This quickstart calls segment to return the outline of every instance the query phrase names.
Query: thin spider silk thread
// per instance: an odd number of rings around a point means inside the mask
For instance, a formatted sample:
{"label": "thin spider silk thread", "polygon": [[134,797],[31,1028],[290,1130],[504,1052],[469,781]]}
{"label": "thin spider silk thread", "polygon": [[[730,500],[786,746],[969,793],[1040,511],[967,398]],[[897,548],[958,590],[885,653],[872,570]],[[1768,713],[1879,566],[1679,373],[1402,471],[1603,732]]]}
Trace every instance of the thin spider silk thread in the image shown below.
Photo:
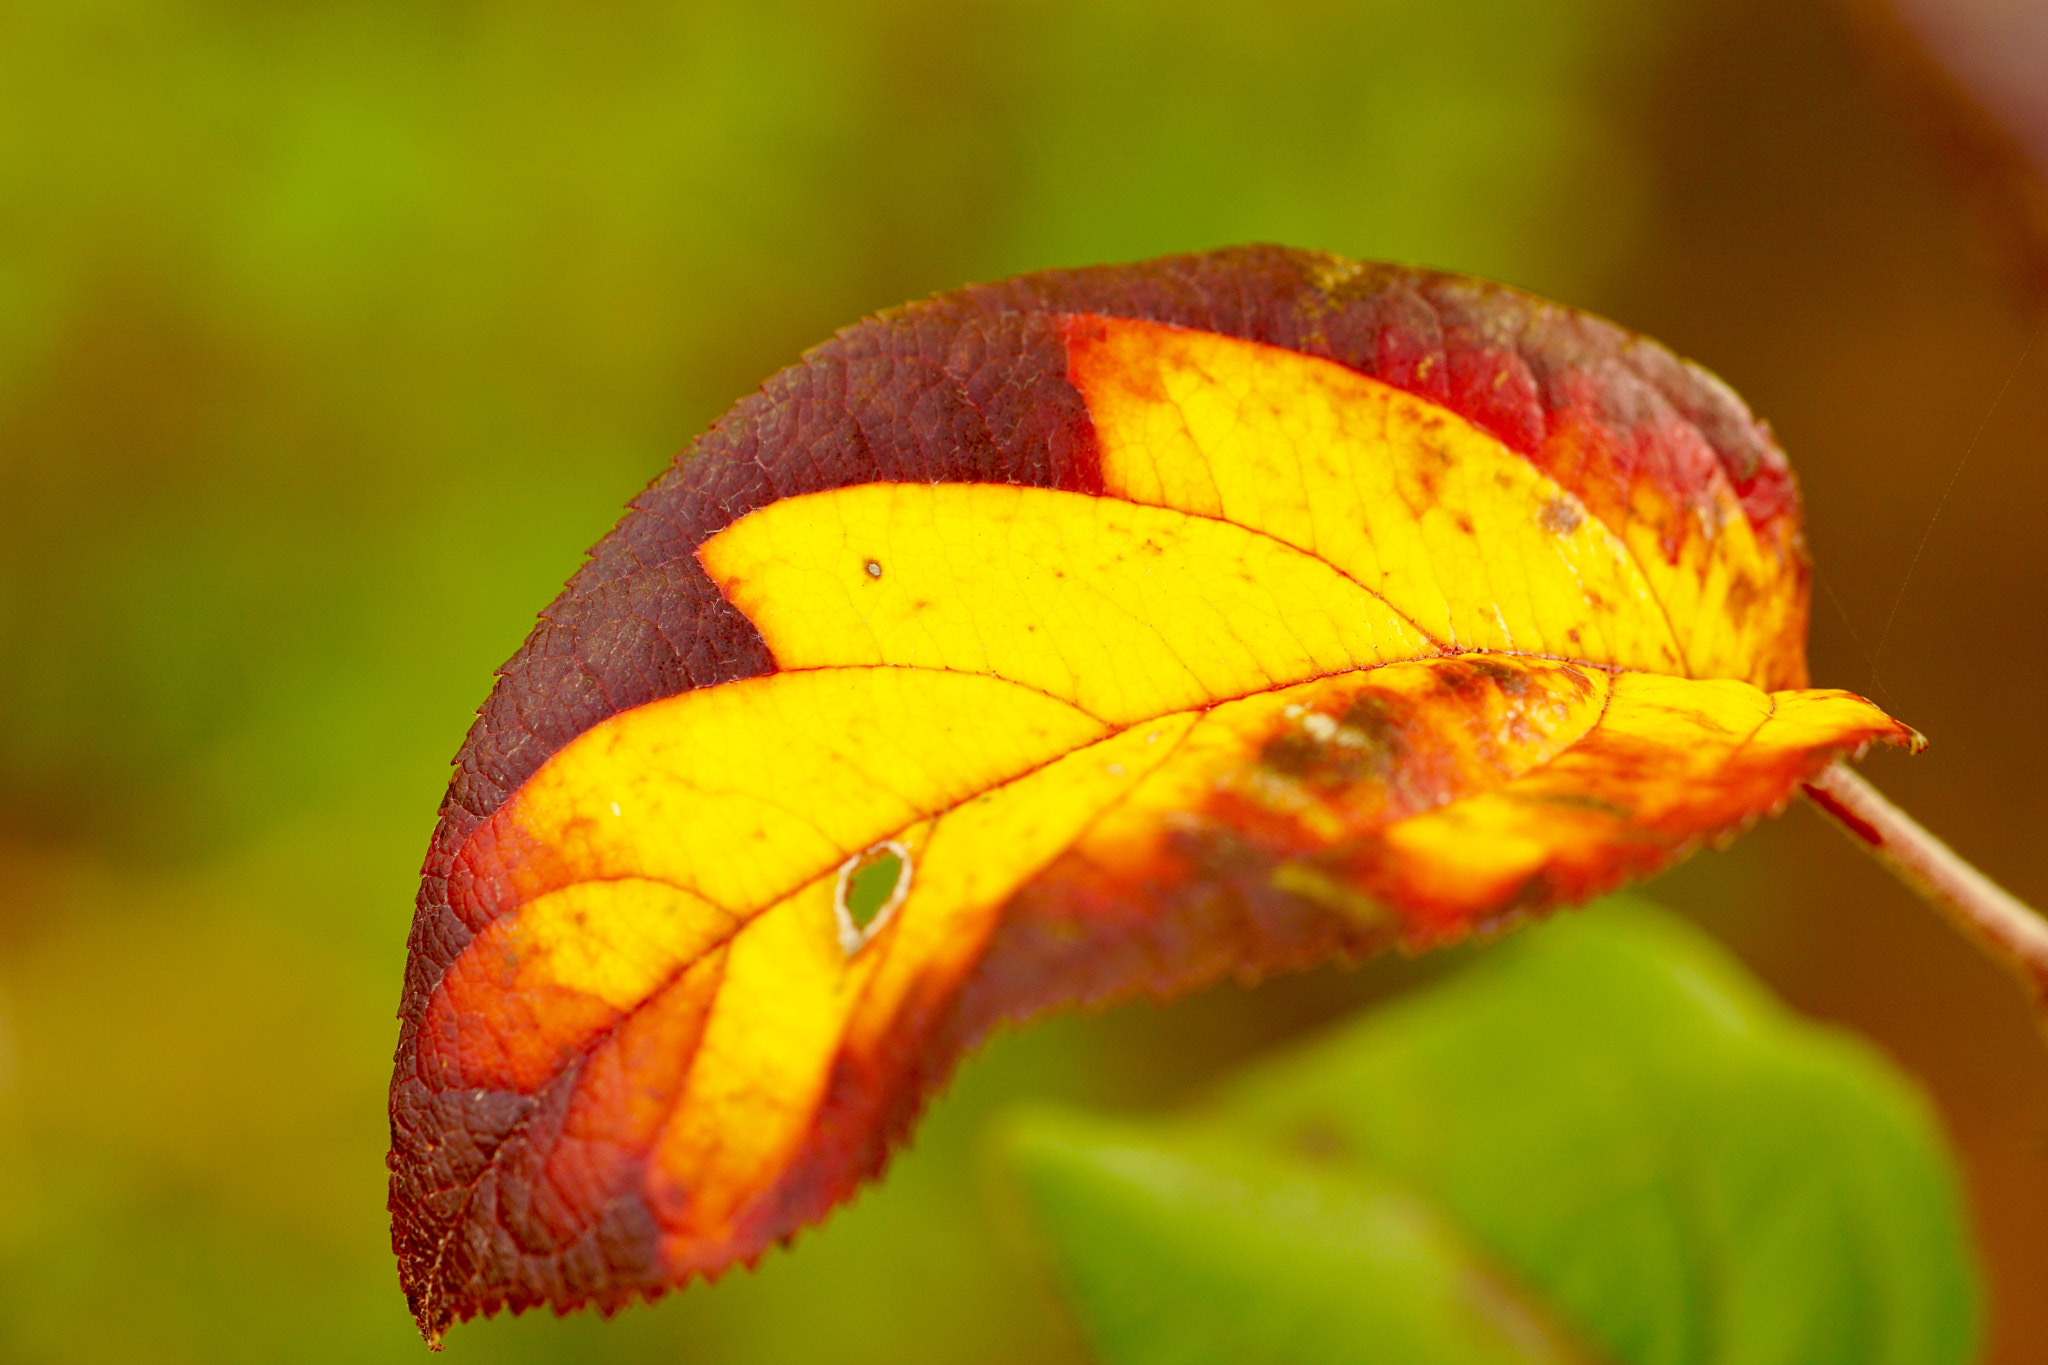
{"label": "thin spider silk thread", "polygon": [[1854,627],[1853,621],[1836,592],[1830,577],[1816,564],[1815,577],[1843,625],[1864,663],[1869,666],[1872,690],[1889,707],[1888,691],[1877,677],[1876,660]]}
{"label": "thin spider silk thread", "polygon": [[1969,460],[2001,403],[2048,325],[2048,312],[2044,312],[1978,425],[1975,433],[1963,451],[1932,513],[1911,559],[1869,660],[1871,668],[1871,691],[1883,691],[1877,672],[1883,649],[1895,623],[1908,588],[1940,515]]}

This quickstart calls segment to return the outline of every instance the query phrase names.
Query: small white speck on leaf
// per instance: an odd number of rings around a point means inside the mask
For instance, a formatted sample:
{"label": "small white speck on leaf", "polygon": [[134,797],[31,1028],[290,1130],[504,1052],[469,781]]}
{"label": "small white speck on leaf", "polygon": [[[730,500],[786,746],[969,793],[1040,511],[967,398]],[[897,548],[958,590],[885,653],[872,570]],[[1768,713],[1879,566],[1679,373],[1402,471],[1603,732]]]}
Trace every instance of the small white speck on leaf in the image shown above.
{"label": "small white speck on leaf", "polygon": [[611,802],[610,807],[611,813],[616,817],[620,817],[622,814],[619,802]]}

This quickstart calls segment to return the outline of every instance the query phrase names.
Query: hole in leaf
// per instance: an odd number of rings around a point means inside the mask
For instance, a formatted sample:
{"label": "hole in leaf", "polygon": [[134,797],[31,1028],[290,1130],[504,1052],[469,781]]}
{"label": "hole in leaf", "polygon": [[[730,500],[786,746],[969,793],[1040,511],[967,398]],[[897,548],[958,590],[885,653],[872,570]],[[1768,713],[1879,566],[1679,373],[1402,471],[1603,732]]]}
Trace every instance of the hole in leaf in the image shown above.
{"label": "hole in leaf", "polygon": [[849,917],[857,927],[865,929],[893,897],[902,866],[902,859],[892,852],[881,852],[856,865],[849,878],[846,905]]}
{"label": "hole in leaf", "polygon": [[882,575],[882,568],[877,560],[870,559],[865,562],[865,571],[870,578],[879,579]]}
{"label": "hole in leaf", "polygon": [[834,902],[840,945],[848,957],[857,951],[880,930],[908,894],[913,869],[907,848],[895,840],[885,840],[848,859],[839,869]]}

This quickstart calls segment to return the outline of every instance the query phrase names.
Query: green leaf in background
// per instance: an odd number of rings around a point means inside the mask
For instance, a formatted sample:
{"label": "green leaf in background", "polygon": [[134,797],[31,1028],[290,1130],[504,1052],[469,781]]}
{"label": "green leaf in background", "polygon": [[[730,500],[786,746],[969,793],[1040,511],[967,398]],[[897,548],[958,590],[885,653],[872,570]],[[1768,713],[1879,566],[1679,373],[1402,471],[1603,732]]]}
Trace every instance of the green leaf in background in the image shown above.
{"label": "green leaf in background", "polygon": [[1197,1116],[1118,1122],[1057,1111],[1029,1111],[1011,1122],[1001,1145],[1091,1344],[1114,1365],[1186,1365],[1206,1361],[1396,1361],[1416,1365],[1603,1360],[1629,1365],[1961,1365],[1977,1350],[1978,1289],[1950,1160],[1923,1100],[1866,1045],[1788,1014],[1696,929],[1638,904],[1612,903],[1513,940],[1452,980],[1244,1076]]}

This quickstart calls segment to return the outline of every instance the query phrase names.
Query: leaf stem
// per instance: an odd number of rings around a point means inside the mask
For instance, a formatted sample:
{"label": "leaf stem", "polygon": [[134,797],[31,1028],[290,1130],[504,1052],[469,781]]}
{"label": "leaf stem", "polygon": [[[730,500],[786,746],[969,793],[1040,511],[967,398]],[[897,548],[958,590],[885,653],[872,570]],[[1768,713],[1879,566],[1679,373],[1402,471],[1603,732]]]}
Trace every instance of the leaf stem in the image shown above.
{"label": "leaf stem", "polygon": [[1990,880],[1885,797],[1846,764],[1838,761],[1803,787],[1809,798],[1900,880],[1943,913],[1986,952],[2019,975],[2041,1007],[2048,1007],[2048,920]]}

